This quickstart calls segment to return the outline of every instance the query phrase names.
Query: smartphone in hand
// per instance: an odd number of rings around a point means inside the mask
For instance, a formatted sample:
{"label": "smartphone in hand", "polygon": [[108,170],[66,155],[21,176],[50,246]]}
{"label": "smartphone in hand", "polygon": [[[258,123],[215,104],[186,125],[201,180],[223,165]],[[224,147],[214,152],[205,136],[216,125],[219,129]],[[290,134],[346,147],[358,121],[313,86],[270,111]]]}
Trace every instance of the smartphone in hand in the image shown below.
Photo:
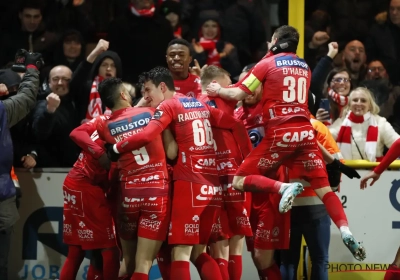
{"label": "smartphone in hand", "polygon": [[321,99],[320,104],[320,108],[321,108],[328,112],[329,114],[330,110],[330,103],[328,99]]}

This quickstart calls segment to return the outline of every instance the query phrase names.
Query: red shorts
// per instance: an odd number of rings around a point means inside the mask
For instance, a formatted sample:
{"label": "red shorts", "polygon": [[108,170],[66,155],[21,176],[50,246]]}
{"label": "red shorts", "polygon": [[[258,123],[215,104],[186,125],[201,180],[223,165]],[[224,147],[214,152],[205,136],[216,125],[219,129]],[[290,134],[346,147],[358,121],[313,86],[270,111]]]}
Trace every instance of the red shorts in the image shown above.
{"label": "red shorts", "polygon": [[290,211],[284,214],[279,213],[279,203],[281,199],[281,194],[265,193],[257,193],[252,199],[252,206],[250,218],[250,222],[253,233],[253,237],[246,237],[246,242],[248,251],[253,251],[254,249],[269,250],[273,250],[288,249],[290,241]]}
{"label": "red shorts", "polygon": [[170,218],[170,200],[168,195],[157,197],[153,197],[137,198],[137,192],[132,196],[130,190],[123,187],[125,184],[123,183],[121,189],[121,198],[120,202],[118,228],[120,237],[125,240],[131,240],[140,237],[155,240],[163,241],[166,239]]}
{"label": "red shorts", "polygon": [[281,165],[283,165],[301,174],[301,178],[307,181],[313,186],[318,186],[323,187],[330,186],[324,161],[316,140],[314,129],[309,121],[299,121],[299,117],[291,120],[276,127],[272,127],[267,130],[265,136],[258,146],[254,148],[239,168],[236,175],[240,176],[255,175],[264,175],[275,170]]}
{"label": "red shorts", "polygon": [[83,250],[88,250],[106,248],[110,248],[116,246],[115,234],[115,230],[110,206],[106,198],[104,191],[100,187],[93,185],[88,179],[78,179],[67,176],[63,185],[64,200],[63,221],[63,242],[69,245],[77,245],[81,246]]}
{"label": "red shorts", "polygon": [[207,245],[211,235],[213,226],[217,221],[219,216],[223,197],[223,189],[219,186],[211,186],[204,184],[195,183],[179,180],[174,182],[172,203],[171,220],[168,239],[168,244],[191,245],[202,244]]}

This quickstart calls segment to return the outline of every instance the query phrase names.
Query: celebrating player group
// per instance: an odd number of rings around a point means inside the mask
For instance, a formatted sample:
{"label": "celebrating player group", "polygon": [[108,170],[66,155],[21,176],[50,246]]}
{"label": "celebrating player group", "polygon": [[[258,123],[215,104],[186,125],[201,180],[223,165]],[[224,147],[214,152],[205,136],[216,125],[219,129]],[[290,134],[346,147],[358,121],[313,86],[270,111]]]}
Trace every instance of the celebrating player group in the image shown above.
{"label": "celebrating player group", "polygon": [[[361,261],[366,258],[366,251],[351,233],[341,202],[333,191],[339,185],[341,172],[351,178],[360,176],[356,172],[333,157],[317,140],[317,135],[311,122],[308,106],[311,71],[305,61],[295,55],[300,36],[294,27],[282,26],[274,32],[267,55],[252,67],[245,70],[237,84],[232,86],[229,73],[217,66],[204,66],[198,77],[189,72],[190,45],[182,39],[173,40],[167,48],[167,61],[169,68],[157,67],[139,76],[143,99],[134,107],[132,97],[119,78],[104,79],[97,88],[103,105],[111,111],[111,115],[101,115],[75,129],[70,137],[82,148],[82,152],[63,184],[64,200],[64,242],[69,245],[69,253],[60,276],[61,280],[74,280],[87,250],[92,252],[87,279],[120,279],[147,280],[153,261],[157,259],[163,279],[190,280],[190,261],[195,265],[202,280],[240,280],[242,275],[242,253],[245,240],[261,279],[276,280],[282,279],[279,267],[274,258],[275,250],[289,249],[290,233],[290,211],[296,197],[311,192],[322,201],[329,215],[340,231],[344,244],[355,258]],[[289,174],[294,172],[299,183],[289,179]]]}

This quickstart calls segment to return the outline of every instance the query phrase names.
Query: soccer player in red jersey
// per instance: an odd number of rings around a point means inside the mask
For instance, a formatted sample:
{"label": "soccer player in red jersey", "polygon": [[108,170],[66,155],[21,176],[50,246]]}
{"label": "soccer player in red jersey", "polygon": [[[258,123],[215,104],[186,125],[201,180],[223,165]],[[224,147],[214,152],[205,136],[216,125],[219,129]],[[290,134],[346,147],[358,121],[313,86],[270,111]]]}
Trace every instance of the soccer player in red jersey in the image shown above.
{"label": "soccer player in red jersey", "polygon": [[140,79],[144,85],[144,96],[150,103],[152,107],[158,107],[152,120],[141,133],[136,134],[108,149],[109,155],[112,159],[123,153],[147,144],[169,126],[175,138],[179,148],[179,152],[177,162],[174,166],[173,175],[174,180],[171,219],[168,241],[170,245],[175,245],[172,251],[171,279],[179,279],[186,280],[190,279],[189,260],[193,261],[203,279],[222,279],[215,261],[204,252],[210,237],[213,225],[219,216],[222,198],[222,188],[219,181],[217,170],[214,139],[211,127],[230,129],[241,150],[242,156],[246,156],[250,149],[250,144],[243,126],[232,117],[197,100],[175,92],[173,80],[169,70],[158,66],[145,74]]}
{"label": "soccer player in red jersey", "polygon": [[[274,279],[280,274],[279,267],[276,263],[275,252],[277,250],[288,249],[290,241],[290,212],[283,214],[279,213],[278,207],[281,196],[275,193],[258,193],[257,195],[253,195],[252,200],[250,219],[250,223],[253,231],[253,237],[246,237],[247,248],[251,253],[255,265],[261,278],[266,277]],[[261,101],[262,95],[262,84],[254,92],[254,94],[246,97],[242,102],[242,106],[235,111],[235,117],[243,122],[248,132],[248,134],[254,148],[258,146],[265,135],[263,119],[263,110]],[[271,173],[271,177],[278,178],[284,182],[288,181],[287,167],[281,166],[275,174]],[[256,64],[252,64],[245,67],[239,78],[240,81]]]}
{"label": "soccer player in red jersey", "polygon": [[[99,137],[94,124],[95,119],[85,124],[86,129],[82,132],[82,126],[77,128],[71,132],[70,136],[82,149],[81,154],[66,178],[63,185],[64,201],[63,242],[69,245],[68,255],[61,272],[60,279],[70,280],[74,280],[85,255],[85,250],[93,250],[93,255],[87,277],[88,280],[99,279],[115,279],[118,277],[119,265],[119,252],[115,238],[115,232],[110,205],[106,198],[109,172],[104,167],[108,169],[110,163],[105,152],[104,143]],[[99,261],[103,264],[101,269],[98,265]],[[99,254],[102,259],[98,260]],[[103,115],[102,118],[107,119]]]}
{"label": "soccer player in red jersey", "polygon": [[[169,224],[170,210],[169,187],[169,180],[162,136],[157,134],[148,145],[143,145],[138,149],[133,149],[121,156],[118,161],[121,204],[120,211],[119,230],[128,275],[133,274],[131,278],[135,280],[148,279],[148,274],[155,258],[163,242],[166,238]],[[146,107],[131,107],[132,101],[129,94],[119,78],[111,78],[103,81],[99,86],[99,92],[103,103],[112,110],[112,114],[108,120],[97,120],[96,124],[99,137],[110,143],[117,143],[138,133],[144,129],[153,117],[154,109]],[[173,141],[171,145],[175,147],[175,157],[177,152],[177,144]],[[166,141],[167,154],[170,142]]]}
{"label": "soccer player in red jersey", "polygon": [[[310,122],[310,114],[308,110],[308,92],[311,76],[311,72],[305,61],[296,56],[299,35],[296,29],[290,26],[282,26],[277,29],[272,38],[272,46],[267,54],[246,76],[237,87],[222,88],[218,83],[211,83],[207,88],[207,92],[214,96],[218,95],[228,99],[242,100],[248,95],[253,93],[259,85],[263,84],[263,95],[261,101],[263,105],[263,117],[266,134],[263,139],[239,168],[233,182],[234,187],[239,190],[250,191],[262,191],[280,193],[282,197],[279,207],[280,213],[285,213],[290,209],[294,199],[303,190],[303,186],[299,183],[286,184],[263,176],[267,172],[275,169],[282,164],[287,167],[297,169],[303,179],[313,186],[321,186],[314,190],[324,203],[330,216],[340,230],[343,241],[356,259],[361,260],[365,259],[365,249],[355,239],[349,229],[347,219],[339,199],[332,191],[329,185],[325,163],[315,137],[313,128]],[[341,163],[336,159],[331,166],[335,165],[338,169],[342,168]]]}
{"label": "soccer player in red jersey", "polygon": [[[370,172],[361,179],[360,186],[361,189],[366,189],[368,181],[372,178],[371,186],[379,179],[381,174],[387,169],[392,162],[400,157],[400,139],[397,139],[390,148],[387,153],[383,158],[379,165],[375,167],[373,171]],[[395,280],[400,279],[400,248],[399,248],[393,262],[390,266],[385,275],[384,280]]]}
{"label": "soccer player in red jersey", "polygon": [[[242,256],[244,236],[252,236],[252,232],[249,221],[251,201],[250,193],[246,193],[238,191],[232,188],[232,181],[238,167],[243,160],[241,152],[230,131],[213,127],[213,133],[217,148],[216,155],[218,171],[220,182],[224,189],[224,196],[223,205],[220,217],[220,223],[222,227],[222,235],[226,239],[211,243],[211,248],[212,256],[218,263],[224,280],[240,280],[242,273]],[[201,78],[202,88],[205,93],[198,96],[198,100],[223,111],[228,115],[233,116],[237,101],[233,100],[229,101],[216,97],[209,97],[205,92],[206,86],[214,80],[226,87],[232,83],[228,72],[217,66],[208,66],[202,70]],[[218,232],[216,238],[220,238]]]}
{"label": "soccer player in red jersey", "polygon": [[200,77],[189,72],[191,71],[189,66],[192,61],[191,50],[191,46],[189,42],[183,39],[173,39],[168,45],[166,57],[168,68],[171,73],[173,78],[176,91],[189,97],[197,97],[201,92]]}

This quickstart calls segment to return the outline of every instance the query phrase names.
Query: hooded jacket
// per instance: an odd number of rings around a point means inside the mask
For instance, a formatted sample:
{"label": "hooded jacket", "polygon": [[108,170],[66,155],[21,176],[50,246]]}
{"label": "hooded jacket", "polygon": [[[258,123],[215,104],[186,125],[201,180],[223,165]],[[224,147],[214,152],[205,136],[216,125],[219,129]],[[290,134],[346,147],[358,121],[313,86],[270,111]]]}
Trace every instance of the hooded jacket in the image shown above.
{"label": "hooded jacket", "polygon": [[[74,100],[77,107],[78,112],[80,120],[85,119],[86,113],[89,103],[89,97],[94,78],[98,75],[98,71],[101,64],[105,58],[111,58],[114,62],[116,69],[116,77],[121,78],[122,76],[122,65],[121,60],[117,53],[110,51],[106,51],[98,56],[94,62],[90,63],[86,60],[82,61],[74,73],[72,78],[70,82],[69,88],[71,96]],[[102,106],[103,112],[106,106]]]}

